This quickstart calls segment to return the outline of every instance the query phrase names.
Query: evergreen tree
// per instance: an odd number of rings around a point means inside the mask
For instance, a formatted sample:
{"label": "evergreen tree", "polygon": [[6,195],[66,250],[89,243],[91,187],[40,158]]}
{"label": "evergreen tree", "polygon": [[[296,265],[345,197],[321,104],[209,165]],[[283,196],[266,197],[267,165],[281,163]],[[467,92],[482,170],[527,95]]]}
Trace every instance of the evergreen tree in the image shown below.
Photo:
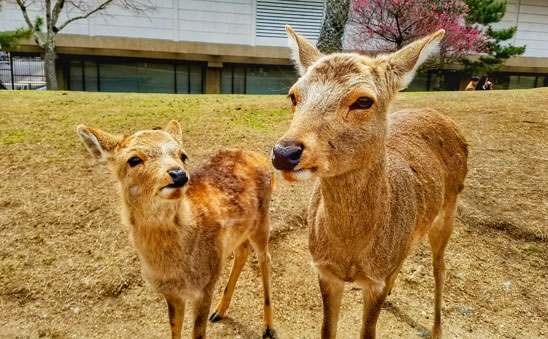
{"label": "evergreen tree", "polygon": [[527,46],[515,46],[503,43],[512,38],[517,31],[517,27],[513,27],[497,30],[492,28],[492,24],[500,21],[506,12],[507,1],[485,0],[464,0],[470,11],[465,20],[470,24],[480,27],[486,27],[486,34],[489,38],[486,44],[487,55],[482,55],[476,60],[468,60],[466,59],[462,61],[466,71],[470,74],[477,74],[493,72],[497,71],[504,63],[510,57],[523,54]]}
{"label": "evergreen tree", "polygon": [[350,0],[327,0],[326,5],[326,14],[322,26],[317,46],[320,51],[324,53],[338,52],[343,49],[343,38],[344,30],[348,17],[350,2]]}

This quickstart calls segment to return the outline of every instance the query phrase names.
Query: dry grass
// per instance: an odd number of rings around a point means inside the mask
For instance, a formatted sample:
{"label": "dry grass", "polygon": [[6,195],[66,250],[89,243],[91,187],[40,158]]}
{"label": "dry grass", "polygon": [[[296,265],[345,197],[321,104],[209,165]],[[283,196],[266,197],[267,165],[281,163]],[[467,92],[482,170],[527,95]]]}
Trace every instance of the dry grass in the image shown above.
{"label": "dry grass", "polygon": [[[186,147],[194,167],[215,150],[227,147],[242,147],[268,153],[270,148],[287,127],[291,118],[286,100],[280,96],[203,96],[25,92],[1,91],[2,112],[0,119],[0,278],[0,337],[13,338],[160,338],[167,337],[169,332],[164,302],[141,279],[138,260],[119,221],[117,195],[106,167],[97,165],[88,155],[75,132],[75,125],[82,123],[121,133],[163,125],[174,117],[183,124]],[[444,311],[444,327],[447,338],[548,337],[548,288],[544,282],[548,277],[548,102],[548,89],[467,93],[401,94],[394,108],[430,106],[450,116],[462,127],[471,146],[470,172],[459,210],[456,230],[448,249],[448,272]],[[316,338],[321,320],[321,301],[306,244],[305,212],[311,183],[289,184],[279,180],[273,200],[273,300],[278,331],[283,338]],[[433,290],[429,250],[421,245],[411,254],[379,320],[379,332],[384,337],[414,337],[431,326]],[[256,260],[252,258],[242,274],[227,320],[208,327],[210,338],[257,338],[261,330],[261,287]],[[360,307],[358,290],[349,290],[345,297],[339,330],[341,339],[355,337],[359,331]]]}

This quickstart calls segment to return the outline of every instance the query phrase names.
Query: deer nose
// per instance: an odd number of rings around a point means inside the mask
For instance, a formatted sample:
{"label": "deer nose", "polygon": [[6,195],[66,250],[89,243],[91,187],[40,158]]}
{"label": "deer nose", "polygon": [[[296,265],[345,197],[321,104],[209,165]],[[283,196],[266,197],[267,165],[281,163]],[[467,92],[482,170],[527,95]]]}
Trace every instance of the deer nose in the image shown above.
{"label": "deer nose", "polygon": [[172,179],[172,183],[169,187],[181,187],[185,185],[188,181],[189,179],[186,172],[185,171],[181,169],[176,169],[178,170],[172,170],[168,171],[168,173]]}
{"label": "deer nose", "polygon": [[300,162],[302,153],[304,148],[302,144],[293,144],[295,143],[287,145],[277,144],[273,147],[273,152],[271,160],[274,167],[279,170],[290,171],[294,169]]}

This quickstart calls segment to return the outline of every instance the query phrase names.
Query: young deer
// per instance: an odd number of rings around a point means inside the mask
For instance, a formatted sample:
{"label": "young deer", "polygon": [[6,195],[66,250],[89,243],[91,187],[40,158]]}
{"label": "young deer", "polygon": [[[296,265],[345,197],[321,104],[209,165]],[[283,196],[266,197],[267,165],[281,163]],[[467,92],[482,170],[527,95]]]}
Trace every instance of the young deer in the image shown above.
{"label": "young deer", "polygon": [[247,259],[250,243],[258,255],[264,291],[264,319],[265,327],[263,338],[274,336],[272,313],[270,301],[270,256],[268,251],[269,231],[269,207],[273,182],[272,169],[268,158],[255,153],[238,150],[230,150],[219,152],[189,177],[186,171],[185,161],[187,157],[182,145],[182,134],[178,122],[172,120],[164,130],[147,130],[138,132],[131,136],[116,136],[81,125],[76,128],[90,153],[103,162],[108,162],[119,183],[123,204],[123,220],[129,225],[131,237],[141,260],[143,275],[157,291],[163,294],[167,300],[172,337],[180,339],[186,301],[192,301],[194,314],[193,338],[205,338],[207,318],[215,285],[221,271],[224,260],[233,252],[234,262],[230,277],[221,300],[209,320],[215,322],[222,319],[230,303],[237,279]]}
{"label": "young deer", "polygon": [[398,91],[409,84],[417,68],[435,49],[444,34],[443,29],[409,45],[396,53],[371,57],[348,53],[323,55],[310,43],[287,26],[296,64],[302,76],[288,92],[293,104],[294,116],[288,131],[274,146],[272,158],[273,165],[290,181],[318,177],[308,210],[309,246],[318,275],[324,310],[321,338],[335,338],[344,283],[354,283],[363,289],[363,307],[362,338],[374,338],[380,310],[411,247],[427,233],[432,250],[435,281],[435,317],[432,338],[441,337],[441,308],[444,277],[444,251],[452,230],[458,196],[462,189],[467,169],[467,144],[459,129],[450,119],[431,109],[410,109],[387,115],[390,103]]}

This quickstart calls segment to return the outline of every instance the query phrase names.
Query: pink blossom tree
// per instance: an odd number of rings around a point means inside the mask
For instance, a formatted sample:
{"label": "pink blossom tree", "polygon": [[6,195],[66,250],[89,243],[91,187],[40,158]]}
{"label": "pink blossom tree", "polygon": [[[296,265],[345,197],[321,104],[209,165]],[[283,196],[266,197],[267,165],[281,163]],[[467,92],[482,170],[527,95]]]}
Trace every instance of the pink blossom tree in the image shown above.
{"label": "pink blossom tree", "polygon": [[365,51],[393,51],[399,49],[414,40],[442,28],[447,32],[440,45],[440,51],[439,56],[426,64],[424,68],[439,69],[438,84],[441,80],[441,69],[449,63],[456,62],[473,53],[486,51],[487,41],[485,34],[466,23],[465,19],[469,9],[463,1],[455,0],[353,0],[350,11],[351,29],[347,39],[350,48]]}

